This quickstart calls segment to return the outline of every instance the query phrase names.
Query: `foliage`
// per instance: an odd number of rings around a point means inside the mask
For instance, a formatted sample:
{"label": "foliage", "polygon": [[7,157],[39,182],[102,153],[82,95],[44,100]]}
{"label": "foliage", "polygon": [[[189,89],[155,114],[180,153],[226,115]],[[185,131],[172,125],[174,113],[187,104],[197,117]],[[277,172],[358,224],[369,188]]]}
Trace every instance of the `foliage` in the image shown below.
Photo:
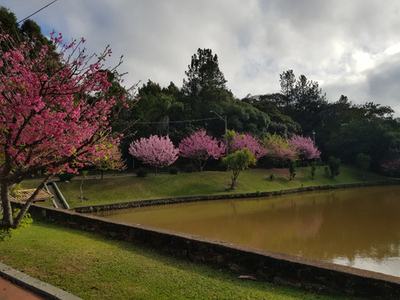
{"label": "foliage", "polygon": [[312,159],[317,159],[319,158],[321,153],[315,145],[312,139],[308,137],[299,136],[297,135],[293,135],[289,141],[290,145],[295,147],[297,151],[298,157],[301,159],[311,160]]}
{"label": "foliage", "polygon": [[325,147],[327,148],[328,154],[341,158],[344,163],[355,163],[358,154],[363,153],[371,157],[371,165],[376,171],[378,168],[375,164],[385,159],[395,136],[389,134],[392,129],[392,125],[386,121],[380,120],[354,120],[349,123],[344,125],[337,131],[331,135],[329,141],[326,142]]}
{"label": "foliage", "polygon": [[142,168],[140,168],[136,171],[136,175],[139,177],[147,177],[148,173],[146,169]]}
{"label": "foliage", "polygon": [[231,154],[221,160],[227,166],[228,170],[232,170],[232,174],[233,173],[231,178],[232,180],[230,188],[232,191],[235,187],[235,184],[238,177],[241,171],[248,169],[249,166],[254,165],[256,164],[257,160],[251,152],[246,148],[242,149],[244,150],[239,150],[232,154]]}
{"label": "foliage", "polygon": [[297,165],[296,160],[293,159],[289,161],[289,174],[290,172],[289,180],[295,179],[293,178],[296,176],[297,170]]}
{"label": "foliage", "polygon": [[[3,242],[8,236],[10,239],[12,232],[13,228],[8,227],[10,226],[5,226],[2,224],[0,224],[0,242]],[[19,225],[20,228],[23,228],[29,226],[33,223],[33,219],[32,219],[30,214],[29,213],[25,213]],[[20,209],[14,209],[13,212],[13,216],[14,218],[18,216],[20,213]],[[1,209],[0,210],[0,215],[1,213]]]}
{"label": "foliage", "polygon": [[179,168],[175,166],[173,166],[169,168],[169,173],[173,175],[179,174]]}
{"label": "foliage", "polygon": [[268,135],[262,142],[264,147],[267,151],[266,156],[275,162],[275,164],[282,164],[283,162],[297,158],[297,153],[295,147],[289,143],[289,141],[282,137],[276,134]]}
{"label": "foliage", "polygon": [[195,170],[195,165],[191,164],[187,164],[185,167],[185,172],[188,173],[193,173]]}
{"label": "foliage", "polygon": [[185,71],[185,75],[188,77],[187,80],[183,80],[183,84],[182,91],[187,95],[198,95],[205,90],[216,89],[225,89],[225,85],[226,81],[222,72],[220,71],[218,63],[218,56],[212,54],[212,49],[202,49],[198,48],[197,53],[192,56],[191,63],[188,67],[188,71]]}
{"label": "foliage", "polygon": [[[64,44],[61,33],[57,36],[52,32],[51,41],[59,48],[59,57],[55,58],[45,44],[33,58],[31,54],[36,51],[33,44],[27,41],[17,45],[11,36],[2,31],[0,35],[1,43],[9,45],[9,51],[0,48],[0,66],[2,70],[0,77],[0,104],[2,108],[0,118],[0,151],[4,159],[0,165],[1,196],[4,213],[2,221],[4,226],[14,228],[18,226],[38,192],[51,176],[62,171],[76,172],[77,168],[93,161],[107,152],[101,145],[106,144],[117,144],[120,139],[110,136],[110,114],[116,102],[115,98],[103,100],[101,96],[111,84],[107,81],[107,72],[101,62],[112,53],[108,47],[99,55],[86,56],[83,46],[85,39]],[[21,182],[25,178],[36,174],[42,172],[47,175],[17,216],[13,218],[7,190],[13,184]]]}
{"label": "foliage", "polygon": [[[54,44],[47,38],[41,33],[41,28],[37,23],[30,19],[26,19],[19,28],[19,23],[14,13],[9,11],[6,7],[0,6],[0,21],[1,27],[3,31],[11,36],[15,43],[17,45],[26,40],[32,45],[32,50],[30,54],[31,56],[39,52],[42,46],[45,45],[50,48],[49,49],[48,55],[52,56],[55,58],[58,56],[55,50]],[[9,49],[15,46],[15,45],[5,43],[4,41],[0,42],[0,43],[3,50],[11,50]]]}
{"label": "foliage", "polygon": [[129,150],[129,153],[140,160],[144,163],[156,168],[156,175],[158,168],[164,168],[169,166],[177,160],[178,156],[179,149],[175,148],[168,136],[162,137],[152,135],[148,138],[141,138],[131,143]]}
{"label": "foliage", "polygon": [[303,133],[309,133],[321,124],[322,120],[322,113],[327,104],[326,98],[316,81],[308,80],[305,75],[300,75],[296,81],[293,70],[289,70],[280,75],[281,90],[285,98],[285,103],[284,112],[290,115],[293,120],[297,122],[301,125]]}
{"label": "foliage", "polygon": [[241,101],[250,104],[261,112],[267,114],[270,121],[267,128],[269,133],[276,133],[280,135],[285,137],[290,136],[294,134],[298,134],[301,130],[300,124],[296,122],[289,116],[283,113],[283,109],[282,106],[287,102],[283,99],[287,99],[283,95],[278,93],[279,94],[270,94],[254,96],[249,95]]}
{"label": "foliage", "polygon": [[390,176],[392,176],[400,171],[400,159],[398,158],[390,160],[389,160],[382,163],[381,166],[382,170],[387,174]]}
{"label": "foliage", "polygon": [[371,164],[371,158],[370,156],[363,153],[359,153],[356,158],[356,162],[357,166],[363,170],[363,178],[365,181],[365,171],[368,170]]}
{"label": "foliage", "polygon": [[258,159],[263,156],[267,153],[267,150],[264,148],[259,140],[253,136],[249,134],[242,134],[236,133],[232,130],[229,134],[229,152],[233,153],[239,150],[244,150],[242,149],[247,148],[253,155],[256,159]]}
{"label": "foliage", "polygon": [[328,160],[329,171],[330,173],[331,178],[333,178],[338,175],[339,175],[339,172],[341,161],[340,159],[333,156],[330,156]]}
{"label": "foliage", "polygon": [[175,135],[174,131],[178,128],[170,128],[170,124],[169,121],[175,121],[180,120],[184,111],[184,105],[180,100],[180,93],[177,87],[172,82],[167,88],[163,88],[158,84],[150,80],[140,88],[138,92],[138,98],[139,98],[131,117],[139,123],[135,125],[139,137],[146,137],[155,134],[162,136],[169,135],[172,140]]}
{"label": "foliage", "polygon": [[262,136],[266,134],[271,123],[270,117],[264,112],[257,109],[250,104],[245,102],[234,99],[232,99],[225,103],[221,104],[225,113],[228,117],[228,128],[235,131],[240,132],[245,132],[250,133],[255,136]]}
{"label": "foliage", "polygon": [[58,175],[59,180],[62,182],[67,182],[71,180],[73,178],[74,178],[76,174],[74,173],[72,173],[65,171],[64,172],[60,172]]}
{"label": "foliage", "polygon": [[200,49],[192,56],[190,65],[188,67],[188,71],[184,71],[187,78],[183,80],[182,91],[184,95],[184,100],[187,112],[191,118],[197,117],[202,118],[206,117],[209,113],[210,110],[221,110],[215,105],[219,102],[225,102],[227,99],[232,97],[231,93],[225,87],[226,80],[222,72],[220,71],[218,61],[218,56],[212,53],[211,49]]}
{"label": "foliage", "polygon": [[101,179],[103,179],[104,173],[104,171],[108,170],[121,171],[126,169],[126,160],[122,158],[122,155],[120,150],[118,146],[114,144],[109,144],[111,145],[106,145],[104,146],[108,148],[108,153],[105,154],[105,155],[95,159],[94,164],[96,168],[97,169],[101,171]]}
{"label": "foliage", "polygon": [[315,161],[314,160],[311,164],[311,177],[313,181],[316,173],[317,166],[317,162]]}
{"label": "foliage", "polygon": [[200,129],[188,137],[184,138],[179,145],[179,155],[182,157],[187,157],[192,159],[197,165],[202,172],[207,161],[211,159],[218,159],[224,155],[225,151],[225,145],[219,142],[214,138],[206,134],[206,132],[204,129]]}

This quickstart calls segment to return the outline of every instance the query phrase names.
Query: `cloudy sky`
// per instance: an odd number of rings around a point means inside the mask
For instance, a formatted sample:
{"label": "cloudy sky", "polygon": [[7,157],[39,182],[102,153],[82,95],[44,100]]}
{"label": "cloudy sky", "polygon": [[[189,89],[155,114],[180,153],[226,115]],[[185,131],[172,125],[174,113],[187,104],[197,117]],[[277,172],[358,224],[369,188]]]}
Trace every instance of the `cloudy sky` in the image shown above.
{"label": "cloudy sky", "polygon": [[[180,88],[193,54],[200,48],[209,48],[218,55],[220,68],[228,81],[227,85],[236,97],[242,98],[249,94],[255,95],[280,92],[279,74],[289,69],[293,70],[296,76],[303,74],[309,79],[318,82],[330,102],[337,101],[343,93],[354,103],[372,102],[393,107],[396,116],[400,116],[400,1],[396,0],[180,0],[58,0],[30,18],[40,25],[45,35],[52,31],[62,32],[67,39],[86,37],[89,53],[101,52],[108,44],[112,47],[115,59],[124,54],[124,62],[119,71],[129,73],[125,78],[125,85],[130,86],[139,81],[146,83],[149,79],[165,87],[172,81]],[[0,0],[0,5],[8,7],[20,21],[54,0]],[[109,60],[111,66],[115,61]]]}

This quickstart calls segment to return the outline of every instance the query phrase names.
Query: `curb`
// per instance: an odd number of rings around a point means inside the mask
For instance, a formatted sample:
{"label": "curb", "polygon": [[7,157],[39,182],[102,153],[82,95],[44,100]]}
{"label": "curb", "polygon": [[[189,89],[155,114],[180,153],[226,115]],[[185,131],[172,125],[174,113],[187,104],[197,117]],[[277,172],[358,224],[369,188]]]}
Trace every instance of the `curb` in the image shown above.
{"label": "curb", "polygon": [[76,296],[49,284],[41,281],[21,272],[14,269],[0,262],[0,276],[4,278],[41,296],[46,297],[46,299],[63,300],[81,300],[83,299]]}

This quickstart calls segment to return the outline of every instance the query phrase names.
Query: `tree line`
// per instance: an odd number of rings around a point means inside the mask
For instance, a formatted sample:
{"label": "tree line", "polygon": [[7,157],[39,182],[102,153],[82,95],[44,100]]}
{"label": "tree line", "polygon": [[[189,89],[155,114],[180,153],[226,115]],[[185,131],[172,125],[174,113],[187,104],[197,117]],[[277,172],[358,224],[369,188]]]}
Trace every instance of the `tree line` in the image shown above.
{"label": "tree line", "polygon": [[224,122],[215,113],[226,118],[228,129],[241,133],[248,133],[261,139],[276,134],[286,139],[299,135],[312,138],[322,153],[321,158],[326,162],[330,156],[339,157],[343,163],[355,164],[358,155],[363,154],[370,158],[370,169],[376,172],[389,171],[381,166],[397,159],[399,143],[399,121],[393,117],[394,112],[390,107],[370,102],[363,104],[353,104],[344,94],[336,101],[329,101],[316,81],[309,80],[305,75],[295,76],[293,70],[283,71],[279,79],[282,92],[253,96],[249,95],[242,99],[237,99],[226,86],[227,82],[219,68],[217,55],[212,53],[212,49],[198,49],[197,53],[193,55],[181,89],[171,82],[166,88],[150,80],[139,88],[138,94],[140,98],[127,123],[136,122],[136,136],[145,137],[152,134],[167,135],[176,143],[199,128],[204,128],[213,136],[221,138],[224,134]]}

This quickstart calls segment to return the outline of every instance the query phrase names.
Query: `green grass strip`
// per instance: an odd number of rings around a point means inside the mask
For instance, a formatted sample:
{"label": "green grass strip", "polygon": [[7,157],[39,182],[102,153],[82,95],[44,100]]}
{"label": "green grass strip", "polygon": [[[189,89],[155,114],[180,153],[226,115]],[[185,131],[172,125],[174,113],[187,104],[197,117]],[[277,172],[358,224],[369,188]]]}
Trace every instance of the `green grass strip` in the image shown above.
{"label": "green grass strip", "polygon": [[[324,173],[323,167],[319,167],[314,180],[311,179],[311,167],[299,168],[296,176],[293,180],[289,180],[289,171],[285,169],[254,169],[243,171],[238,179],[235,191],[226,191],[230,184],[231,172],[214,171],[210,172],[182,173],[175,175],[168,174],[150,175],[143,178],[132,175],[121,177],[89,179],[81,180],[78,176],[68,183],[58,182],[56,183],[71,207],[86,206],[149,199],[203,195],[212,195],[236,193],[251,193],[267,191],[277,191],[308,186],[329,185],[358,182],[362,182],[363,174],[359,170],[344,165],[340,170],[340,175],[332,179]],[[367,173],[367,181],[376,181],[388,178],[371,173]],[[22,187],[31,188],[39,183],[35,180],[23,182]],[[80,189],[82,183],[84,202],[80,198]],[[276,179],[270,180],[271,172],[275,175]]]}

